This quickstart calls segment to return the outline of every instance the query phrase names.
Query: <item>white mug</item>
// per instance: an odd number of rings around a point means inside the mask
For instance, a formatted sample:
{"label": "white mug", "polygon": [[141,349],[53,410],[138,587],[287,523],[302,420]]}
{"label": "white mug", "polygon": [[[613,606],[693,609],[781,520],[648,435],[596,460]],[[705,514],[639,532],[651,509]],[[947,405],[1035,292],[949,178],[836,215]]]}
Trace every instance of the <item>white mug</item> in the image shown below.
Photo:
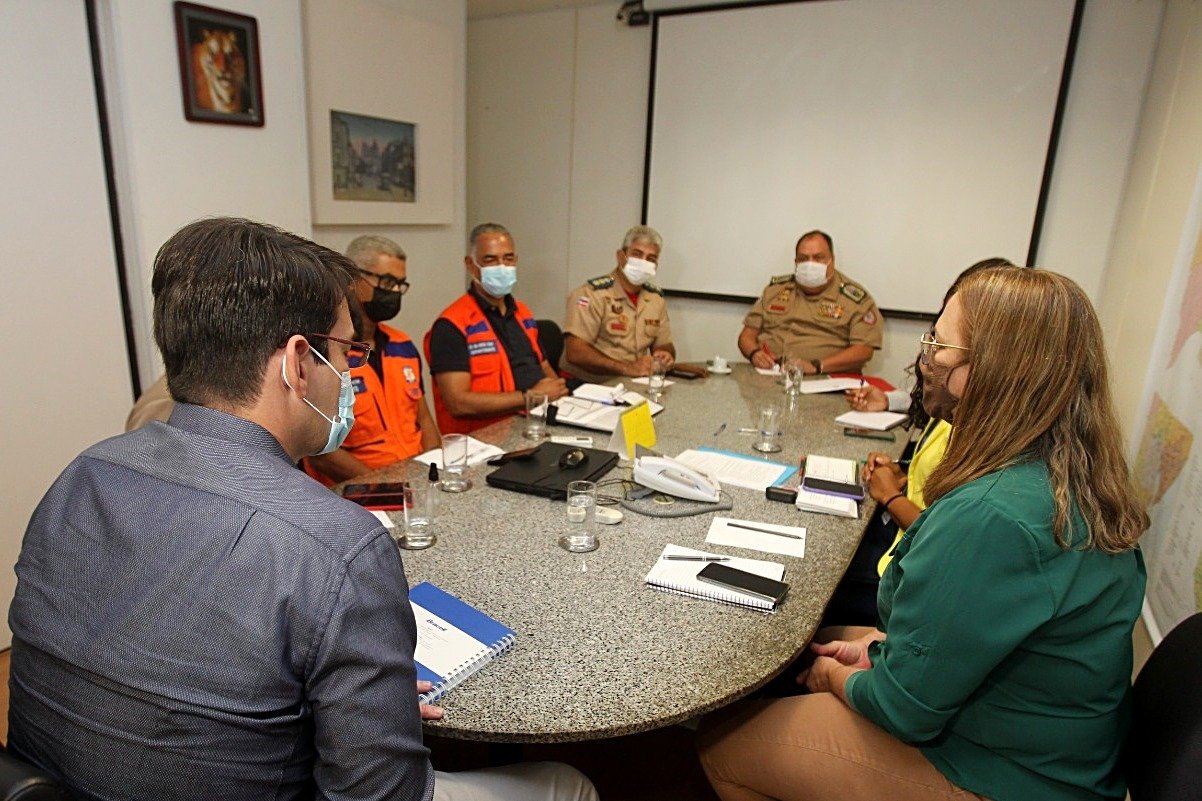
{"label": "white mug", "polygon": [[721,356],[715,355],[711,362],[713,369],[718,370],[724,370],[728,368],[727,360]]}

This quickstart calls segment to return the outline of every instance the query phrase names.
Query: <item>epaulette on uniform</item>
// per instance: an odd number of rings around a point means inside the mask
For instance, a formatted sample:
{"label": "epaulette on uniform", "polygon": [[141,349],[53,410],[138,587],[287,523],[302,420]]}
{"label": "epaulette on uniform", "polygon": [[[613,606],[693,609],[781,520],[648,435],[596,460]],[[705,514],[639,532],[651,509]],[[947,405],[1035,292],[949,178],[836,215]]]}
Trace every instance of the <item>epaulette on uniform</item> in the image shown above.
{"label": "epaulette on uniform", "polygon": [[642,289],[658,295],[663,295],[663,291],[657,286],[649,282],[643,282]]}
{"label": "epaulette on uniform", "polygon": [[611,273],[610,275],[607,275],[589,279],[588,284],[597,289],[605,289],[611,287],[614,283],[614,279]]}
{"label": "epaulette on uniform", "polygon": [[858,286],[849,282],[844,282],[840,288],[840,292],[854,302],[859,303],[863,301],[867,294],[865,290]]}
{"label": "epaulette on uniform", "polygon": [[777,285],[793,281],[794,277],[794,273],[782,274],[784,275],[773,276],[770,281],[770,285]]}

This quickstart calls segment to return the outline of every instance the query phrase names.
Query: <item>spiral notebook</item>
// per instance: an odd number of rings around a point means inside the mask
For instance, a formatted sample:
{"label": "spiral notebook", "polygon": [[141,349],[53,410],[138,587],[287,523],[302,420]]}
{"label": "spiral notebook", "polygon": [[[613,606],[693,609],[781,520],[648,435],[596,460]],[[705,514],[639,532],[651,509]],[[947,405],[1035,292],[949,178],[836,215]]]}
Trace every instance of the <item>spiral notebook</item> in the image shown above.
{"label": "spiral notebook", "polygon": [[516,635],[514,631],[454,596],[427,582],[411,587],[409,598],[417,625],[417,643],[414,656],[418,679],[433,682],[433,689],[418,696],[423,704],[439,699],[513,645]]}
{"label": "spiral notebook", "polygon": [[[663,559],[669,555],[708,556],[726,556],[667,543],[662,554],[646,577],[645,582],[654,589],[667,592],[769,611],[775,611],[775,605],[771,600],[700,581],[696,576],[708,563],[700,561],[680,561]],[[782,563],[738,557],[728,557],[722,564],[779,581],[783,579],[785,568]]]}

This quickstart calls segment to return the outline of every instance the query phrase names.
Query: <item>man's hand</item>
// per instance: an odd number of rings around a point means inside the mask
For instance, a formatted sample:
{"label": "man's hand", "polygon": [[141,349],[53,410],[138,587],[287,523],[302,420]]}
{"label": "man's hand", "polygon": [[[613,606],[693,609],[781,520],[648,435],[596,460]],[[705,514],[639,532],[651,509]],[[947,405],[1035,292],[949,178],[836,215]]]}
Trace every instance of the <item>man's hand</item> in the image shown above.
{"label": "man's hand", "polygon": [[659,362],[665,371],[670,370],[675,363],[674,355],[669,351],[660,349],[655,351],[651,354],[654,360]]}
{"label": "man's hand", "polygon": [[[441,720],[444,716],[444,710],[440,707],[430,704],[419,703],[420,714],[422,720]],[[433,687],[432,682],[428,681],[418,680],[416,683],[416,690],[418,694],[430,691]]]}
{"label": "man's hand", "polygon": [[760,347],[751,355],[750,360],[753,366],[760,369],[770,369],[776,364],[775,360],[770,356]]}
{"label": "man's hand", "polygon": [[878,388],[869,384],[859,388],[845,391],[845,397],[849,406],[854,410],[861,411],[885,411],[888,407],[888,401],[884,393]]}
{"label": "man's hand", "polygon": [[544,378],[529,388],[529,392],[546,395],[549,401],[553,401],[563,397],[569,394],[564,379],[558,377],[554,378]]}
{"label": "man's hand", "polygon": [[624,374],[633,377],[648,376],[652,371],[654,364],[654,358],[649,354],[645,354],[626,364],[627,368]]}

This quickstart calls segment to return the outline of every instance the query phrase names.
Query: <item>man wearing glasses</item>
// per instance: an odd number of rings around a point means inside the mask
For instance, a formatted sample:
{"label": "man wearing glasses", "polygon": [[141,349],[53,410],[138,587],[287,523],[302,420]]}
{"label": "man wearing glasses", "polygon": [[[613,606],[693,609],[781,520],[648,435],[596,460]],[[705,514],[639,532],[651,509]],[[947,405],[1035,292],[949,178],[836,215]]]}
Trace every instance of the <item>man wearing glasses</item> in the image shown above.
{"label": "man wearing glasses", "polygon": [[347,435],[353,398],[348,361],[371,347],[355,340],[346,295],[353,267],[344,257],[291,234],[248,220],[213,218],[189,224],[162,246],[153,264],[154,328],[175,406],[169,419],[99,443],[76,458],[59,477],[30,518],[16,569],[18,581],[9,619],[13,635],[8,749],[58,778],[81,801],[105,799],[404,801],[523,798],[596,801],[589,781],[568,766],[542,763],[446,775],[431,769],[420,721],[440,717],[440,709],[419,704],[414,655],[416,633],[404,568],[389,531],[368,511],[324,489],[293,466],[300,457],[335,450]]}
{"label": "man wearing glasses", "polygon": [[529,308],[511,295],[517,280],[517,257],[514,240],[506,228],[493,222],[475,226],[470,235],[464,264],[472,283],[469,291],[443,311],[426,336],[425,347],[434,381],[434,401],[438,424],[442,432],[468,433],[524,409],[526,392],[545,395],[553,402],[567,394],[566,384],[542,354],[536,322]]}
{"label": "man wearing glasses", "polygon": [[403,297],[408,290],[406,255],[396,242],[381,236],[360,236],[351,242],[345,253],[355,266],[354,290],[362,310],[360,338],[374,345],[366,361],[352,357],[350,374],[355,394],[355,424],[342,447],[328,454],[305,459],[306,471],[324,483],[333,484],[440,446],[440,434],[425,398],[419,349],[404,332],[385,323],[399,314]]}
{"label": "man wearing glasses", "polygon": [[767,369],[786,360],[798,361],[807,375],[837,372],[858,372],[881,345],[883,322],[874,300],[864,288],[836,270],[832,239],[824,232],[815,230],[802,235],[795,244],[794,272],[774,277],[745,319],[738,341],[740,351],[755,367]]}

